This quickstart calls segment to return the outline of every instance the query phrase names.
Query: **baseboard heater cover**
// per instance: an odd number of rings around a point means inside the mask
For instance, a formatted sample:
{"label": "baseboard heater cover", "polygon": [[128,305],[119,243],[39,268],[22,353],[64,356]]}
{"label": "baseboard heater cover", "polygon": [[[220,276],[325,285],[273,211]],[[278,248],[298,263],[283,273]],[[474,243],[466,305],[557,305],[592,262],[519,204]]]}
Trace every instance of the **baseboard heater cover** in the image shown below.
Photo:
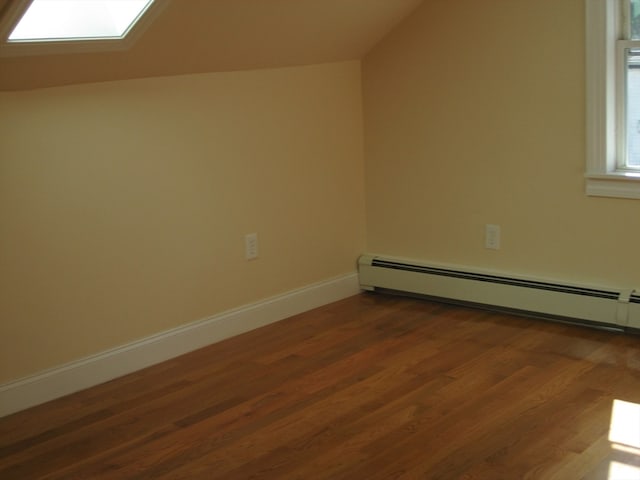
{"label": "baseboard heater cover", "polygon": [[572,320],[628,330],[640,330],[640,293],[632,289],[623,290],[603,287],[570,284],[491,272],[485,272],[457,266],[433,265],[417,261],[392,257],[364,254],[359,259],[359,279],[362,290],[387,290],[452,301],[529,313],[554,318]]}

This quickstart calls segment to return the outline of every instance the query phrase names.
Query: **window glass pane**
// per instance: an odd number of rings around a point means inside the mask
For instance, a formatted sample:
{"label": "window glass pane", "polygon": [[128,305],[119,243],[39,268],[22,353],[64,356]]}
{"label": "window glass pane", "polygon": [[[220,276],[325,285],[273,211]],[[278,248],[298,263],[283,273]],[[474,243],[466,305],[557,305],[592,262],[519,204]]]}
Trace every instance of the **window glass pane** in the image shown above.
{"label": "window glass pane", "polygon": [[627,121],[626,135],[627,151],[627,159],[626,163],[628,167],[640,168],[640,49],[631,49],[627,51],[627,97],[626,101]]}
{"label": "window glass pane", "polygon": [[640,40],[640,0],[630,0],[631,5],[630,7],[631,13],[630,17],[631,25],[631,38],[634,40]]}
{"label": "window glass pane", "polygon": [[9,36],[9,41],[23,41],[69,39],[106,38],[115,38],[122,37],[150,4],[154,0],[34,0]]}

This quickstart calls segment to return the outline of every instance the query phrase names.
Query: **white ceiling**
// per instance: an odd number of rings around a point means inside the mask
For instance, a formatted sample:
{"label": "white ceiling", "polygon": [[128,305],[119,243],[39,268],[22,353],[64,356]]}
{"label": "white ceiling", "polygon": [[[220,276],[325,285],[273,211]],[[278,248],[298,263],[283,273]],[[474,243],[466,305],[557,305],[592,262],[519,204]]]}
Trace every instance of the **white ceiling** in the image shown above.
{"label": "white ceiling", "polygon": [[[122,51],[12,57],[0,58],[0,90],[17,90],[89,82],[192,73],[227,71],[302,65],[360,59],[395,26],[424,0],[171,0],[130,49]],[[22,0],[0,0],[0,11],[7,2]]]}

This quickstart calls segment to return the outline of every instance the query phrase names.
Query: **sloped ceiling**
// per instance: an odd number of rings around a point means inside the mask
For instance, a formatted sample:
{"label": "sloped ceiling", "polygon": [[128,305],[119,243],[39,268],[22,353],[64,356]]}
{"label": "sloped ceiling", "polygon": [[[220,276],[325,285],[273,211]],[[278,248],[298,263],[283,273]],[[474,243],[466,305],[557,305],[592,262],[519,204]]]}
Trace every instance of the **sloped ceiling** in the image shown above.
{"label": "sloped ceiling", "polygon": [[[119,51],[0,58],[0,90],[21,90],[80,83],[193,73],[214,72],[303,65],[359,59],[424,0],[171,0],[130,49]],[[0,13],[4,4],[12,0],[0,0]]]}

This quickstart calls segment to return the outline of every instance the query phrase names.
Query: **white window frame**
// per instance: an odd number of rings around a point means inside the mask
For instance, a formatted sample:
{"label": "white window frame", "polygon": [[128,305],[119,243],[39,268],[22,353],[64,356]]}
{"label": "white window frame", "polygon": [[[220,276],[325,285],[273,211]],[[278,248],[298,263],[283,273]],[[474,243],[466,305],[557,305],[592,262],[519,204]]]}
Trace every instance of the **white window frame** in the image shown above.
{"label": "white window frame", "polygon": [[592,196],[599,196],[640,199],[640,171],[632,171],[619,168],[618,160],[624,153],[625,147],[624,128],[619,128],[626,122],[625,111],[625,71],[626,65],[621,53],[623,46],[631,46],[630,42],[618,43],[622,36],[623,23],[620,16],[626,0],[586,0],[586,116],[587,120],[586,131],[587,137],[586,154],[586,194]]}
{"label": "white window frame", "polygon": [[144,31],[166,7],[170,0],[155,0],[145,11],[135,24],[126,32],[125,36],[118,38],[97,39],[61,40],[50,40],[19,42],[9,42],[8,38],[11,32],[31,3],[31,0],[16,0],[8,5],[0,19],[0,57],[13,57],[39,55],[47,55],[125,50],[134,44]]}

